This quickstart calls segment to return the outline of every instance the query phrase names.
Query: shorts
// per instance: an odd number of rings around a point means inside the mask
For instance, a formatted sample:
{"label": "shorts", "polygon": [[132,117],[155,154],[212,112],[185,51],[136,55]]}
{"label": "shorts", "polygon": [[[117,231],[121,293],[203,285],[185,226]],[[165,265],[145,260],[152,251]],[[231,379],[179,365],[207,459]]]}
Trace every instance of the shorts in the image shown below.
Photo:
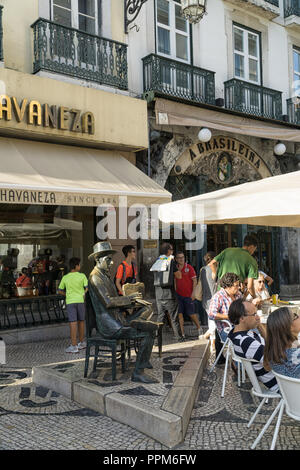
{"label": "shorts", "polygon": [[184,314],[189,316],[195,314],[195,304],[193,300],[189,297],[184,297],[178,294],[175,295],[177,295],[178,303],[178,313]]}
{"label": "shorts", "polygon": [[70,304],[67,304],[66,309],[68,316],[68,321],[71,322],[84,321],[85,319],[85,304],[83,303],[74,303]]}

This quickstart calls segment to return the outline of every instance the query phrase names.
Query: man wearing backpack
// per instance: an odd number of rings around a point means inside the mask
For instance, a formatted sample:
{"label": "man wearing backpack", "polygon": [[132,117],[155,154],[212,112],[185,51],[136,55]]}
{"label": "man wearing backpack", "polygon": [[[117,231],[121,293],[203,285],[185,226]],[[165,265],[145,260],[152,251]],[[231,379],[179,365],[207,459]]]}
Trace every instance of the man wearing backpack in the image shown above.
{"label": "man wearing backpack", "polygon": [[178,305],[175,292],[175,279],[181,279],[182,275],[176,265],[173,254],[173,247],[170,243],[164,242],[161,247],[161,254],[154,264],[151,268],[150,271],[154,272],[154,281],[157,310],[157,322],[163,322],[166,314],[169,318],[175,339],[180,340],[177,324]]}
{"label": "man wearing backpack", "polygon": [[125,245],[122,249],[125,259],[118,267],[117,272],[115,278],[115,282],[119,295],[123,295],[122,286],[126,283],[132,284],[137,282],[137,270],[135,262],[136,258],[136,253],[134,245]]}

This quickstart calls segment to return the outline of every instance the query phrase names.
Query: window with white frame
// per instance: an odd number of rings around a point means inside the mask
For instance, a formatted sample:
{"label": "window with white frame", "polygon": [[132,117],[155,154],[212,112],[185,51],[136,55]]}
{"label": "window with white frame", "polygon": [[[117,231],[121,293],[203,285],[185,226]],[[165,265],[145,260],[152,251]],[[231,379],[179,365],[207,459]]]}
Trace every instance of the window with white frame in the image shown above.
{"label": "window with white frame", "polygon": [[300,49],[293,48],[293,89],[298,90],[299,93],[300,91]]}
{"label": "window with white frame", "polygon": [[244,28],[234,25],[233,30],[234,67],[234,76],[233,77],[261,85],[260,55],[261,57],[260,48],[260,38],[259,34]]}
{"label": "window with white frame", "polygon": [[54,22],[86,32],[90,34],[100,35],[100,30],[101,26],[100,21],[100,4],[101,0],[50,0],[51,5],[51,18]]}
{"label": "window with white frame", "polygon": [[156,0],[156,17],[157,39],[157,54],[185,62],[190,62],[190,50],[189,27],[188,21],[183,18],[181,14],[181,0]]}

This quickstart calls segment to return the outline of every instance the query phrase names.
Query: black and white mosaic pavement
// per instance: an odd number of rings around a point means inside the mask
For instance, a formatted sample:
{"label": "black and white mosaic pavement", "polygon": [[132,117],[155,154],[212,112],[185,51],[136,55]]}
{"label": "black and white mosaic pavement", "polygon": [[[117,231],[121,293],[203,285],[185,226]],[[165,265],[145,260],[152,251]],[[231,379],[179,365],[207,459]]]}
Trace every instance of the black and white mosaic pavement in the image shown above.
{"label": "black and white mosaic pavement", "polygon": [[[0,367],[0,450],[27,449],[49,449],[68,450],[83,449],[112,450],[116,449],[133,450],[156,450],[167,449],[162,445],[133,429],[91,410],[85,408],[44,387],[33,385],[31,378],[32,365],[51,364],[68,374],[73,362],[84,358],[84,353],[71,357],[63,352],[67,344],[66,339],[42,343],[34,343],[16,346],[7,346],[7,364]],[[235,375],[230,370],[227,382],[225,397],[221,398],[223,367],[218,367],[210,374],[205,370],[184,442],[178,446],[176,450],[248,450],[276,403],[268,403],[249,430],[247,424],[259,401],[251,396],[249,380],[238,389]],[[163,395],[174,379],[184,357],[184,352],[181,357],[171,358],[164,355],[161,361],[161,384],[144,387],[136,383],[134,388],[121,385],[124,398],[136,394],[139,399],[158,407]],[[285,416],[281,426],[276,448],[294,450],[299,449],[300,435],[300,425]],[[272,425],[259,444],[258,449],[270,449],[274,429]],[[163,361],[166,356],[169,360]]]}

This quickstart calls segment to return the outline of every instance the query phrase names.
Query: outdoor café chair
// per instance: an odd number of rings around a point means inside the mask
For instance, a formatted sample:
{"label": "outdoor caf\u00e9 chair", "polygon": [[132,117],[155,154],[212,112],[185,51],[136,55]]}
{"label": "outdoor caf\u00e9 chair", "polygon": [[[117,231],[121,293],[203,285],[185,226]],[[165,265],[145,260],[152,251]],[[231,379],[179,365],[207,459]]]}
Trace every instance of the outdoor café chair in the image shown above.
{"label": "outdoor caf\u00e9 chair", "polygon": [[258,363],[258,361],[244,358],[240,358],[244,368],[246,371],[252,385],[251,394],[257,397],[262,399],[260,403],[247,425],[248,429],[252,425],[256,417],[259,413],[266,402],[270,399],[280,399],[282,398],[279,392],[271,391],[267,389],[263,391],[255,373],[253,366],[254,363]]}
{"label": "outdoor caf\u00e9 chair", "polygon": [[296,421],[300,421],[300,379],[293,378],[289,377],[279,374],[272,370],[272,371],[276,378],[280,389],[281,395],[281,400],[254,443],[250,449],[254,449],[261,439],[263,435],[268,428],[278,412],[279,412],[270,450],[274,450],[275,448],[283,413],[285,411],[288,416]]}
{"label": "outdoor caf\u00e9 chair", "polygon": [[[210,368],[209,373],[211,373],[214,369],[223,351],[227,348],[226,353],[225,367],[224,369],[222,389],[221,394],[222,399],[225,394],[225,389],[227,377],[228,366],[230,358],[237,363],[238,373],[238,386],[241,387],[241,369],[242,371],[242,382],[246,381],[245,380],[245,375],[243,367],[241,367],[242,363],[240,357],[235,354],[232,342],[227,336],[225,343],[222,339],[219,334],[220,340],[223,345],[212,367]],[[227,324],[226,331],[228,330],[228,333],[232,328],[231,322],[224,320],[226,321],[222,321]],[[219,335],[217,328],[216,330]]]}

